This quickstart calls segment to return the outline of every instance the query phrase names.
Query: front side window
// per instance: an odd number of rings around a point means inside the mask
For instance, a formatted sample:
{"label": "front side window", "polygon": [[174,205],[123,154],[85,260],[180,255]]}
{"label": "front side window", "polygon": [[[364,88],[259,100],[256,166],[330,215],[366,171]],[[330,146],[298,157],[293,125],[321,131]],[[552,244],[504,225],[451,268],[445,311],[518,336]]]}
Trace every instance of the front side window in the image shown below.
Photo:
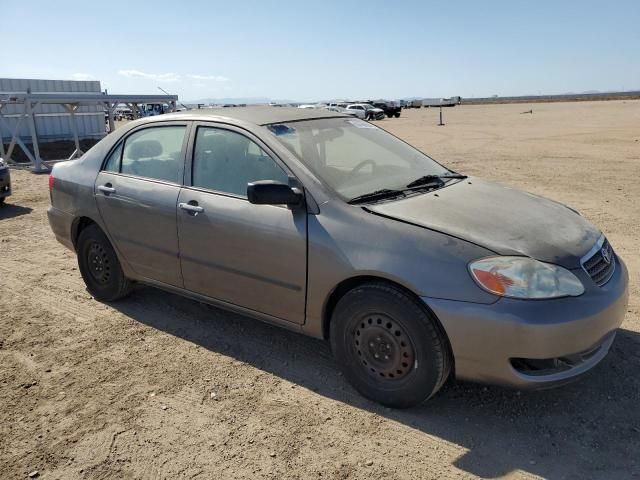
{"label": "front side window", "polygon": [[[139,176],[147,178],[177,183],[181,183],[179,177],[182,160],[181,155],[186,126],[163,126],[147,128],[134,133],[125,139],[120,169],[121,173]],[[110,159],[107,164],[111,163]]]}
{"label": "front side window", "polygon": [[193,157],[193,173],[192,178],[193,186],[246,197],[248,183],[260,180],[273,180],[288,184],[288,175],[266,152],[253,141],[241,134],[228,130],[205,127],[200,127],[197,132]]}

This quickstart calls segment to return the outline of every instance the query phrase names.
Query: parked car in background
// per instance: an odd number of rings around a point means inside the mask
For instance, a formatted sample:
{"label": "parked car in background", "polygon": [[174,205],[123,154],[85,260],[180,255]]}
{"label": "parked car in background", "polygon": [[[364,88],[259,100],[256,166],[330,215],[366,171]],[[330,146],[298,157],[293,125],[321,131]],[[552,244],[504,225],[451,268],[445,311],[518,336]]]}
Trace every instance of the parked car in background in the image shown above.
{"label": "parked car in background", "polygon": [[341,101],[331,101],[333,102],[329,102],[328,105],[330,107],[334,107],[345,108],[350,104],[355,102]]}
{"label": "parked car in background", "polygon": [[11,195],[11,183],[10,170],[8,166],[0,156],[0,206],[4,204],[6,198]]}
{"label": "parked car in background", "polygon": [[401,114],[401,106],[399,102],[395,101],[379,100],[368,102],[375,107],[382,109],[385,114],[388,118],[394,117],[399,118]]}
{"label": "parked car in background", "polygon": [[402,108],[408,109],[417,108],[421,108],[423,105],[423,100],[421,99],[416,99],[412,100],[402,100],[401,103]]}
{"label": "parked car in background", "polygon": [[145,283],[328,341],[344,376],[365,396],[388,406],[408,408],[434,395],[449,377],[527,388],[541,388],[566,383],[592,369],[607,355],[628,307],[628,273],[624,263],[599,229],[567,206],[551,200],[452,171],[374,124],[322,109],[246,107],[237,109],[192,111],[141,119],[121,127],[76,160],[57,163],[51,172],[49,222],[57,239],[77,254],[79,269],[90,293],[99,301],[112,302],[130,294],[133,282]]}
{"label": "parked car in background", "polygon": [[342,113],[348,115],[358,118],[358,114],[357,111],[353,110],[349,110],[343,107],[333,106],[325,106],[324,109],[338,113]]}
{"label": "parked car in background", "polygon": [[350,111],[361,112],[357,113],[358,117],[367,120],[380,120],[384,119],[385,115],[383,110],[372,105],[365,103],[357,103],[353,104],[346,105],[346,109]]}
{"label": "parked car in background", "polygon": [[344,108],[347,112],[354,116],[355,116],[360,119],[364,120],[367,118],[366,111],[365,107],[360,105],[351,104],[347,104]]}
{"label": "parked car in background", "polygon": [[126,120],[133,120],[134,118],[133,112],[130,108],[122,107],[117,107],[114,112],[115,119],[119,121]]}

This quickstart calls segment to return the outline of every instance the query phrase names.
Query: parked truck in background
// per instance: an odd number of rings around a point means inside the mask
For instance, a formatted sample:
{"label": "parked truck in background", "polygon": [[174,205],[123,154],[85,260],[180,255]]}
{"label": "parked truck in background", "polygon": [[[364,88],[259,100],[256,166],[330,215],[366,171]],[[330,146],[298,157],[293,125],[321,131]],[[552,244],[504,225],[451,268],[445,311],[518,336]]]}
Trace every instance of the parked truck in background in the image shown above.
{"label": "parked truck in background", "polygon": [[384,100],[380,99],[380,100],[371,101],[367,102],[371,104],[375,107],[382,109],[385,115],[389,118],[393,117],[398,118],[400,117],[402,107],[398,101],[392,101]]}
{"label": "parked truck in background", "polygon": [[453,96],[449,98],[431,98],[423,99],[422,104],[425,107],[452,107],[461,104],[461,96]]}

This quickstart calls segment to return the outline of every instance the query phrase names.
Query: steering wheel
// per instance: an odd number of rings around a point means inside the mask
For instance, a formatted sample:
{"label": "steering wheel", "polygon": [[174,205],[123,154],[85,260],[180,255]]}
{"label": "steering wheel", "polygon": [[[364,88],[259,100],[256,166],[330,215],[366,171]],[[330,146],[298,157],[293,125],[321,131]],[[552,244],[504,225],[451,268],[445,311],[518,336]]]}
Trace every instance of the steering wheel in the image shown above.
{"label": "steering wheel", "polygon": [[346,174],[342,183],[344,183],[349,180],[363,168],[368,165],[371,165],[374,170],[376,168],[376,164],[373,160],[369,159],[366,159],[357,164],[348,174]]}

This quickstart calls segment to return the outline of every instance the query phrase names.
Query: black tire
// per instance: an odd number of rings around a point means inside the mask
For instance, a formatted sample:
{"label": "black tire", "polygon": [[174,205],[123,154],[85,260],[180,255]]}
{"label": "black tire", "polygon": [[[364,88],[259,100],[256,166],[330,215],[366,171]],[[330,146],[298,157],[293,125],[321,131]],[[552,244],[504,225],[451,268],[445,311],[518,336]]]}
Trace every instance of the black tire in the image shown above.
{"label": "black tire", "polygon": [[3,206],[5,202],[6,197],[1,197],[0,200],[0,206]]}
{"label": "black tire", "polygon": [[89,292],[96,300],[107,302],[115,301],[125,297],[130,293],[132,285],[131,281],[125,277],[114,249],[106,236],[98,226],[94,224],[81,231],[77,244],[77,254],[79,269]]}
{"label": "black tire", "polygon": [[400,289],[384,283],[370,283],[355,288],[344,295],[338,303],[333,314],[330,333],[332,349],[337,362],[347,379],[365,397],[389,407],[405,408],[417,405],[431,397],[437,392],[448,378],[451,367],[451,357],[446,339],[437,322],[423,305]]}
{"label": "black tire", "polygon": [[400,116],[400,112],[396,112],[394,115],[395,118],[399,118]]}

